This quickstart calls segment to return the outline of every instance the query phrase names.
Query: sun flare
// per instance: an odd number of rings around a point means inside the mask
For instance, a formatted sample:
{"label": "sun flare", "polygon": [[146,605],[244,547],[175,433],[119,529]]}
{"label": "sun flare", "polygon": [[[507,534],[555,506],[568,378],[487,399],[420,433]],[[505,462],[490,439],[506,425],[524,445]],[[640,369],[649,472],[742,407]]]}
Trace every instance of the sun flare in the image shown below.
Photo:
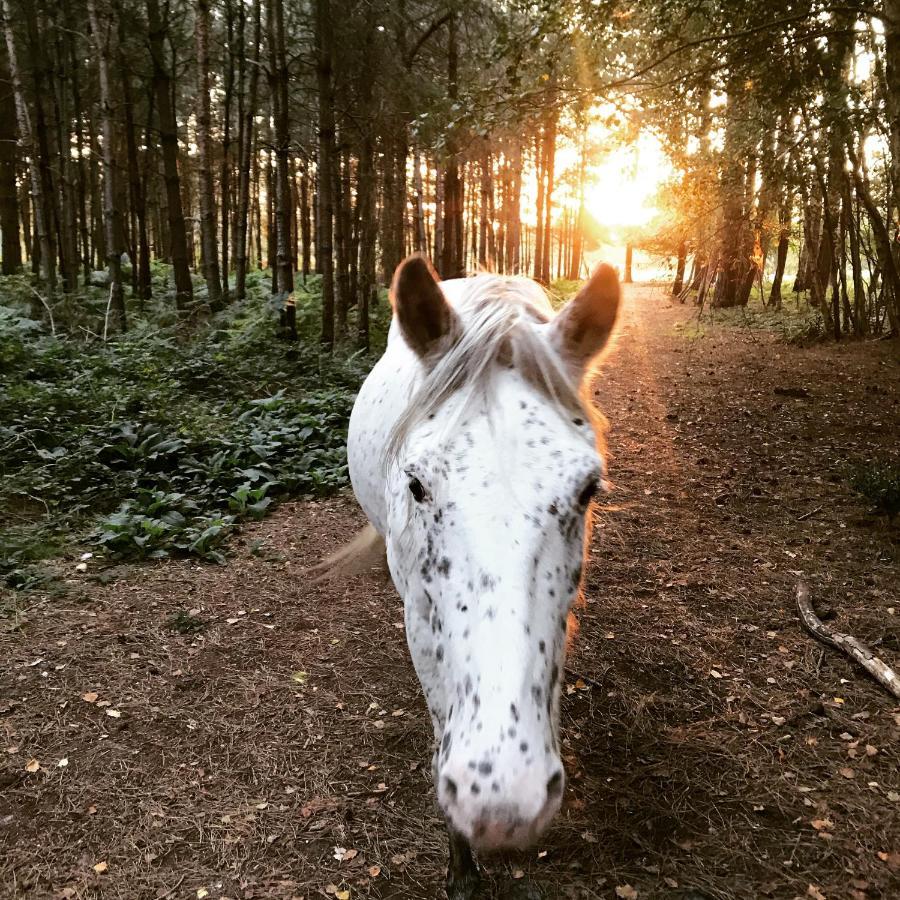
{"label": "sun flare", "polygon": [[658,140],[650,134],[642,134],[633,144],[614,149],[590,169],[590,179],[586,187],[585,206],[597,223],[612,228],[640,227],[649,223],[659,212],[654,202],[661,186],[671,175],[672,169]]}

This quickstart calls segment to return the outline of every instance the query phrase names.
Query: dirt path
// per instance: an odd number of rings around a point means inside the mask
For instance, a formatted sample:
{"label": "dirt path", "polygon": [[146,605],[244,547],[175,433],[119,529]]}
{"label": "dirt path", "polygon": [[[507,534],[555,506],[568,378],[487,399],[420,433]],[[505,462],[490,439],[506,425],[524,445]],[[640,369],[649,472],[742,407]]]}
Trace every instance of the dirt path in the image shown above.
{"label": "dirt path", "polygon": [[[900,377],[895,345],[788,347],[767,334],[715,327],[696,337],[689,309],[671,306],[662,289],[633,289],[625,326],[597,395],[610,420],[610,472],[615,488],[600,509],[588,579],[589,604],[570,665],[563,709],[564,751],[569,777],[566,807],[543,845],[533,852],[489,862],[491,880],[525,873],[554,897],[724,898],[900,898],[900,709],[854,667],[801,633],[793,610],[792,587],[801,572],[820,607],[833,606],[840,624],[900,664],[897,530],[869,517],[847,485],[847,466],[898,452]],[[69,560],[64,590],[26,601],[4,596],[0,635],[0,897],[259,898],[365,897],[422,900],[441,897],[446,844],[429,785],[430,729],[406,651],[399,603],[391,588],[362,577],[326,590],[310,587],[301,570],[360,526],[360,516],[349,496],[324,502],[286,504],[263,522],[245,529],[224,568],[184,561],[80,574]],[[784,396],[784,388],[803,388],[809,396]]]}

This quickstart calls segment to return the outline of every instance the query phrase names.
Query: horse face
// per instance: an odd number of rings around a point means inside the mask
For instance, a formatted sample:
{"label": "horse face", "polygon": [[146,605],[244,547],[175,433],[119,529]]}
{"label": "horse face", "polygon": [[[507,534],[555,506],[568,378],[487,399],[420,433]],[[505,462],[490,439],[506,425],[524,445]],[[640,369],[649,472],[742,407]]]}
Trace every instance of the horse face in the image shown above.
{"label": "horse face", "polygon": [[[529,845],[542,833],[560,807],[565,782],[558,746],[558,704],[563,672],[568,613],[580,587],[587,508],[601,480],[602,466],[592,425],[554,400],[513,366],[499,366],[477,404],[466,394],[451,395],[437,413],[411,428],[388,475],[386,538],[389,567],[404,601],[408,643],[433,719],[437,741],[433,769],[439,803],[451,827],[480,850]],[[464,341],[466,324],[445,302],[420,266],[395,278],[394,306],[408,343],[428,364],[448,339]],[[584,329],[597,324],[590,316],[583,328],[572,320],[585,309],[576,304],[572,313],[535,329],[566,365],[579,376],[598,341],[585,339]],[[404,305],[403,278],[412,289],[412,299]],[[618,285],[613,272],[614,302],[618,302]]]}
{"label": "horse face", "polygon": [[417,428],[392,484],[388,536],[388,563],[406,602],[406,622],[410,649],[434,719],[438,744],[435,776],[440,806],[453,827],[478,847],[524,846],[537,838],[559,808],[565,782],[557,742],[557,706],[564,662],[567,616],[580,584],[586,509],[599,482],[601,467],[592,429],[582,419],[565,417],[512,372],[498,379],[495,408],[463,416],[452,437],[430,424]]}

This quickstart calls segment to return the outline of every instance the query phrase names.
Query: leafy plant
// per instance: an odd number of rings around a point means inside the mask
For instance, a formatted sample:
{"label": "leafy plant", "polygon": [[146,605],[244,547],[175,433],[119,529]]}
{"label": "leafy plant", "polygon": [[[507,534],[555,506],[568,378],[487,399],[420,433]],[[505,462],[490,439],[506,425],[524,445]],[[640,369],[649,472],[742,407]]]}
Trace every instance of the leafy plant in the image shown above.
{"label": "leafy plant", "polygon": [[874,512],[885,515],[892,521],[900,511],[900,466],[890,463],[875,463],[859,467],[853,474],[851,482],[853,488],[871,503]]}
{"label": "leafy plant", "polygon": [[[263,272],[248,275],[249,297],[201,323],[181,321],[173,314],[167,267],[153,265],[155,297],[128,333],[106,343],[91,337],[84,306],[67,315],[62,300],[55,310],[55,335],[29,316],[28,293],[18,279],[0,279],[0,512],[0,573],[19,585],[33,584],[35,564],[73,541],[90,541],[110,556],[155,558],[181,552],[220,562],[225,542],[241,519],[264,516],[282,497],[329,493],[347,484],[346,431],[355,392],[375,357],[355,352],[322,353],[317,339],[321,305],[318,277],[311,277],[297,290],[300,342],[281,341]],[[380,347],[386,333],[387,303],[373,309],[373,346]]]}

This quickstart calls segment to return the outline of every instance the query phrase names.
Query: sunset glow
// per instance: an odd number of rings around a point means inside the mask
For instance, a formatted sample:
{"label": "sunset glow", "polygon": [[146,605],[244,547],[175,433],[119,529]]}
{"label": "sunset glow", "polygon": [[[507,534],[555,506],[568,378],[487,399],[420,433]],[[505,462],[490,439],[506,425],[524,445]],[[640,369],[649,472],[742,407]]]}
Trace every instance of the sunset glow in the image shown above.
{"label": "sunset glow", "polygon": [[654,204],[659,187],[672,175],[672,168],[665,156],[658,140],[650,134],[642,133],[632,145],[616,148],[606,155],[600,163],[590,167],[585,201],[588,211],[599,224],[614,228],[637,227],[648,224],[659,211]]}

